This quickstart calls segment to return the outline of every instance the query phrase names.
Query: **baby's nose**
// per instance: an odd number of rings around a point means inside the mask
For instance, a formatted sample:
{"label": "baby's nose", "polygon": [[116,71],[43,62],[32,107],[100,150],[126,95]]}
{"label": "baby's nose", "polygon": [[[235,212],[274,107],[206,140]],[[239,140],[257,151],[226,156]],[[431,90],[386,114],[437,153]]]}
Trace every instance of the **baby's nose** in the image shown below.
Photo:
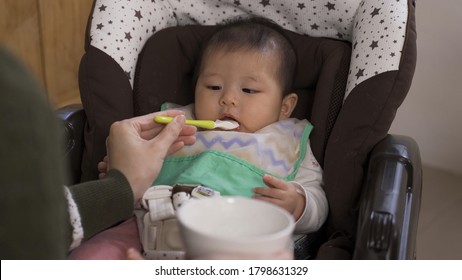
{"label": "baby's nose", "polygon": [[228,105],[237,106],[238,104],[238,94],[234,91],[230,89],[224,91],[220,100],[220,104],[223,105]]}

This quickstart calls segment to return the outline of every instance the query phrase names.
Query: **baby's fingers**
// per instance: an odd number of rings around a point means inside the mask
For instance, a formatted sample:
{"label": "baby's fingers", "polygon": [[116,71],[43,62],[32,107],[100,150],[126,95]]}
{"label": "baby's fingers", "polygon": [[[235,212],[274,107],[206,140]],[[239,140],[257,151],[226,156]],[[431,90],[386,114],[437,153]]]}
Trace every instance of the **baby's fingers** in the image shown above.
{"label": "baby's fingers", "polygon": [[98,163],[97,168],[100,173],[103,173],[107,172],[107,162],[103,161],[102,161]]}
{"label": "baby's fingers", "polygon": [[107,165],[108,158],[106,155],[103,160],[104,161],[99,162],[97,166],[98,172],[99,172],[98,177],[100,179],[104,178],[106,175],[108,168],[108,163]]}
{"label": "baby's fingers", "polygon": [[287,182],[267,174],[264,174],[262,180],[263,178],[263,181],[268,187],[282,190],[286,190],[288,189],[287,184]]}
{"label": "baby's fingers", "polygon": [[255,188],[255,195],[251,198],[258,200],[265,201],[278,206],[283,207],[282,205],[282,201],[278,198],[272,197],[270,192],[267,193],[265,190],[260,190],[263,189],[270,189],[268,188]]}
{"label": "baby's fingers", "polygon": [[277,201],[281,200],[284,194],[281,190],[275,188],[265,187],[257,187],[253,189],[255,194],[254,197],[255,198],[267,201],[273,203],[277,204],[276,200]]}

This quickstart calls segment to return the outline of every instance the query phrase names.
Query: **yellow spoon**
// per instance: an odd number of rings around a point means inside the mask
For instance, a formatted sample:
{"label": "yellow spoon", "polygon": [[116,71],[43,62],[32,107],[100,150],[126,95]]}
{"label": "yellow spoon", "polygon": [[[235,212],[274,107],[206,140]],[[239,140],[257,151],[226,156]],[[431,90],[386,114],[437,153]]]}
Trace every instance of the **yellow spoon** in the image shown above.
{"label": "yellow spoon", "polygon": [[[213,120],[187,120],[186,119],[185,124],[192,125],[201,128],[207,129],[211,129],[220,128],[226,130],[231,130],[236,128],[240,126],[239,125],[236,121],[228,120],[223,121],[221,120],[211,121]],[[165,124],[170,122],[174,119],[172,117],[160,116],[156,116],[154,119],[155,122]]]}

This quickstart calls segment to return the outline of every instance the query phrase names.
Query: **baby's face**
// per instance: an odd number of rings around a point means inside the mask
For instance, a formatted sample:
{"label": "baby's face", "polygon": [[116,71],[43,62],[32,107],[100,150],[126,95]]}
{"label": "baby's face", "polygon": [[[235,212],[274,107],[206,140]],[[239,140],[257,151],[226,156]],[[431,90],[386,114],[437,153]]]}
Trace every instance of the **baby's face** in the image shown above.
{"label": "baby's face", "polygon": [[232,119],[238,122],[240,126],[236,131],[247,132],[254,132],[280,119],[282,102],[282,91],[276,75],[279,63],[273,54],[249,50],[229,52],[217,50],[204,57],[201,71],[195,89],[195,114],[197,119]]}

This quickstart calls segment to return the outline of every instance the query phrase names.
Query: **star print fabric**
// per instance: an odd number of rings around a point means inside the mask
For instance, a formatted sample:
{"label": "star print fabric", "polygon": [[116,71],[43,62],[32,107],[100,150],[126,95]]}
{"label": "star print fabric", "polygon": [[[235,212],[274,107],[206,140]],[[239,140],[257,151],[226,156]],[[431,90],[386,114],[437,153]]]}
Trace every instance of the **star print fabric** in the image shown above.
{"label": "star print fabric", "polygon": [[254,15],[270,18],[284,28],[298,33],[318,37],[325,37],[349,41],[353,48],[345,98],[354,87],[365,80],[384,72],[398,69],[405,38],[408,8],[406,0],[345,0],[341,1],[331,0],[249,0],[96,0],[90,32],[90,44],[107,53],[121,66],[133,86],[134,76],[138,55],[147,39],[157,31],[170,26],[195,24],[214,25],[239,16]]}

